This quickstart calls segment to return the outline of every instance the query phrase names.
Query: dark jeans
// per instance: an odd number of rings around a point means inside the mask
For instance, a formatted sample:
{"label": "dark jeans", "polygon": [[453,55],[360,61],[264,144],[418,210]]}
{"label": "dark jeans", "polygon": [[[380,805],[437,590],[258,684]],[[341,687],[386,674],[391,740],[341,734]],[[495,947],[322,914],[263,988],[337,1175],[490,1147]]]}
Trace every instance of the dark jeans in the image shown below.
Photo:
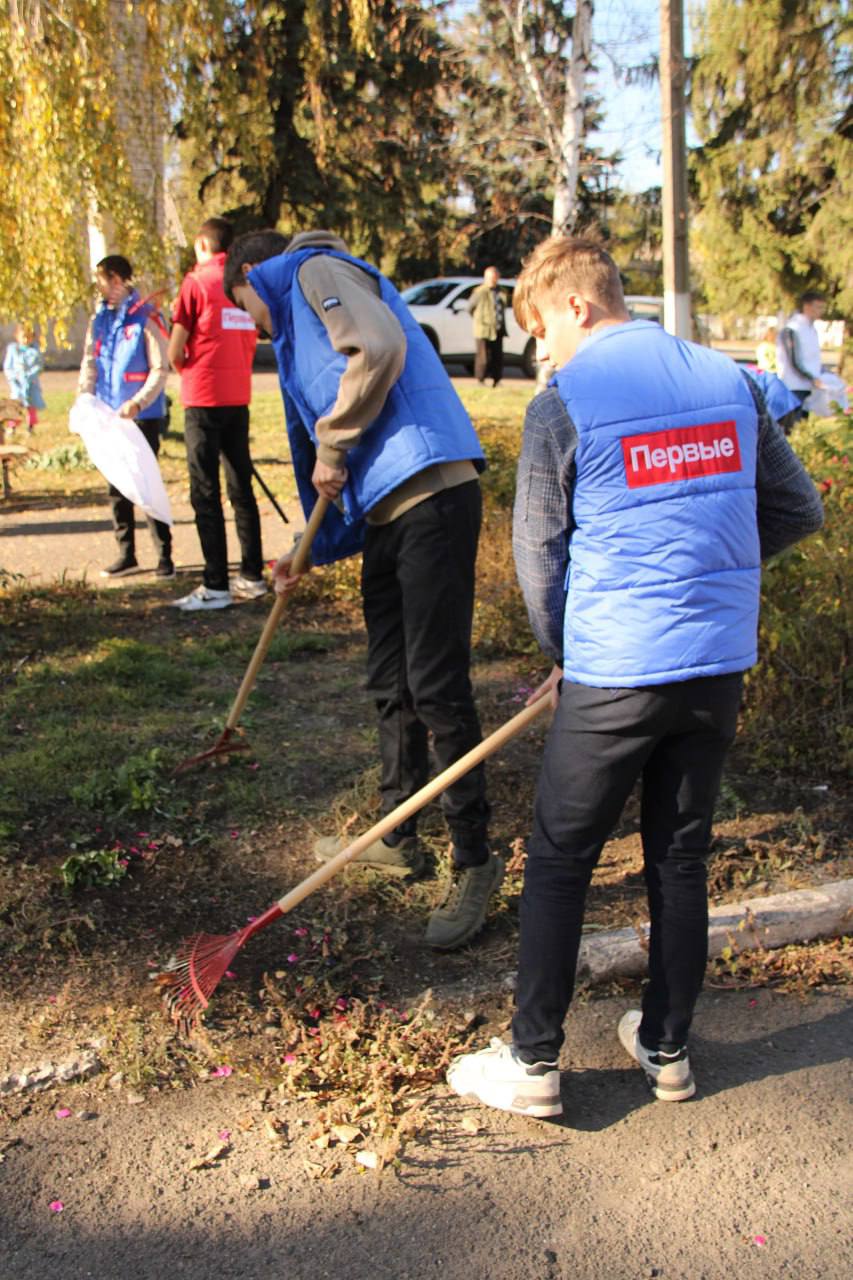
{"label": "dark jeans", "polygon": [[491,377],[496,384],[501,380],[503,372],[503,336],[493,340],[480,338],[476,339],[474,372],[478,381],[482,381],[487,377]]}
{"label": "dark jeans", "polygon": [[563,681],[560,702],[547,738],[539,779],[520,910],[520,958],[513,1040],[525,1061],[555,1060],[563,1041],[563,1023],[572,997],[587,887],[601,851],[637,778],[642,775],[641,828],[650,919],[649,982],[644,995],[640,1040],[646,1048],[673,1049],[684,1045],[707,961],[707,907],[706,862],[713,813],[726,752],[734,737],[742,684],[740,673],[635,689],[598,689]]}
{"label": "dark jeans", "polygon": [[[428,782],[430,733],[437,769],[443,770],[480,742],[481,732],[469,675],[475,563],[481,516],[480,482],[472,481],[429,497],[387,525],[367,527],[362,570],[363,605],[368,637],[368,689],[375,699],[379,718],[382,810],[387,814]],[[481,764],[444,792],[440,803],[451,834],[458,866],[478,865],[486,860],[488,808],[484,769]],[[397,829],[402,836],[415,833],[415,818]]]}
{"label": "dark jeans", "polygon": [[[129,559],[135,557],[135,517],[133,504],[110,484],[109,493],[111,501],[113,526],[117,544],[122,555]],[[146,521],[159,561],[171,559],[172,538],[170,525],[146,515]],[[149,418],[135,421],[156,457],[159,452],[161,431],[166,421],[161,418]]]}
{"label": "dark jeans", "polygon": [[232,505],[241,552],[241,574],[254,580],[263,576],[260,518],[252,484],[252,463],[249,450],[249,411],[247,406],[186,407],[184,418],[184,431],[190,481],[190,495],[205,564],[203,577],[204,585],[213,590],[228,590],[228,560],[225,522],[222,509],[219,473],[220,456],[225,473],[228,497]]}

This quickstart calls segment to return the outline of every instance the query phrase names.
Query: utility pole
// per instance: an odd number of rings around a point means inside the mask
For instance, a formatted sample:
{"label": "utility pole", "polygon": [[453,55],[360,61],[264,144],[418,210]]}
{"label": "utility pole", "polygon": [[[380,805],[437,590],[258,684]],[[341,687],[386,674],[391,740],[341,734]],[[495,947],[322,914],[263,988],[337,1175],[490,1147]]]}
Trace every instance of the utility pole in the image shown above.
{"label": "utility pole", "polygon": [[686,144],[686,70],[684,52],[683,0],[661,0],[661,48],[660,67],[663,137],[663,170],[662,213],[664,289],[664,326],[671,333],[689,340],[692,332],[689,285]]}

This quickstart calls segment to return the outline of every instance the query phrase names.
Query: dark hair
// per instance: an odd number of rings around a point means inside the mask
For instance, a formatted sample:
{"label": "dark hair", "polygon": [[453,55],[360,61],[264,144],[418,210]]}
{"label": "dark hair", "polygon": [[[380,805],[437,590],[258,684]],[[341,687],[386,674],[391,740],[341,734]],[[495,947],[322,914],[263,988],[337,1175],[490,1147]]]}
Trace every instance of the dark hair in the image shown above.
{"label": "dark hair", "polygon": [[124,281],[129,281],[133,275],[133,269],[129,261],[121,255],[112,254],[105,257],[96,264],[96,271],[108,276],[117,276]]}
{"label": "dark hair", "polygon": [[244,264],[255,264],[284,253],[289,242],[288,238],[275,230],[267,229],[242,235],[236,239],[229,249],[224,271],[223,286],[226,296],[233,302],[233,288],[245,281],[242,269]]}
{"label": "dark hair", "polygon": [[214,252],[227,252],[234,238],[234,232],[232,224],[222,217],[211,217],[204,222],[199,229],[198,235],[206,237]]}
{"label": "dark hair", "polygon": [[798,300],[798,310],[802,310],[803,306],[811,302],[826,301],[826,297],[824,293],[814,290],[807,290],[802,294]]}

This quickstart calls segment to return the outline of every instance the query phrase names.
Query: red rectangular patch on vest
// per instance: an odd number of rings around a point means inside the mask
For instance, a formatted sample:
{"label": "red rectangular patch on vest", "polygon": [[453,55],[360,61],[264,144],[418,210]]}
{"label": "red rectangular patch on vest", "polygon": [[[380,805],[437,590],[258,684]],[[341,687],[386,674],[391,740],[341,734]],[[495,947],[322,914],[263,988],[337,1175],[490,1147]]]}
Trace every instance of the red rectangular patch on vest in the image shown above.
{"label": "red rectangular patch on vest", "polygon": [[741,471],[741,459],[735,422],[732,420],[661,431],[621,438],[627,486],[634,488]]}
{"label": "red rectangular patch on vest", "polygon": [[138,372],[125,372],[124,377],[124,381],[129,382],[144,382],[147,380],[148,374],[142,370]]}

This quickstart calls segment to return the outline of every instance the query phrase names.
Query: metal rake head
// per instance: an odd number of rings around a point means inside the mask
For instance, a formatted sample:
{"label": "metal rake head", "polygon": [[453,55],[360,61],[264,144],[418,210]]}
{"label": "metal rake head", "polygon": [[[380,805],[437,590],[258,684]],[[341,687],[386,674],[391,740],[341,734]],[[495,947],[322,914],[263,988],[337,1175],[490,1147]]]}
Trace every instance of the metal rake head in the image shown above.
{"label": "metal rake head", "polygon": [[158,977],[162,998],[171,1019],[182,1033],[187,1033],[195,1026],[235,955],[251,931],[244,928],[229,935],[211,935],[199,933],[185,940]]}
{"label": "metal rake head", "polygon": [[173,771],[173,776],[179,776],[193,768],[204,761],[239,751],[245,751],[249,750],[249,744],[241,738],[234,738],[232,730],[226,728],[214,744],[206,750],[189,757],[177,765]]}

